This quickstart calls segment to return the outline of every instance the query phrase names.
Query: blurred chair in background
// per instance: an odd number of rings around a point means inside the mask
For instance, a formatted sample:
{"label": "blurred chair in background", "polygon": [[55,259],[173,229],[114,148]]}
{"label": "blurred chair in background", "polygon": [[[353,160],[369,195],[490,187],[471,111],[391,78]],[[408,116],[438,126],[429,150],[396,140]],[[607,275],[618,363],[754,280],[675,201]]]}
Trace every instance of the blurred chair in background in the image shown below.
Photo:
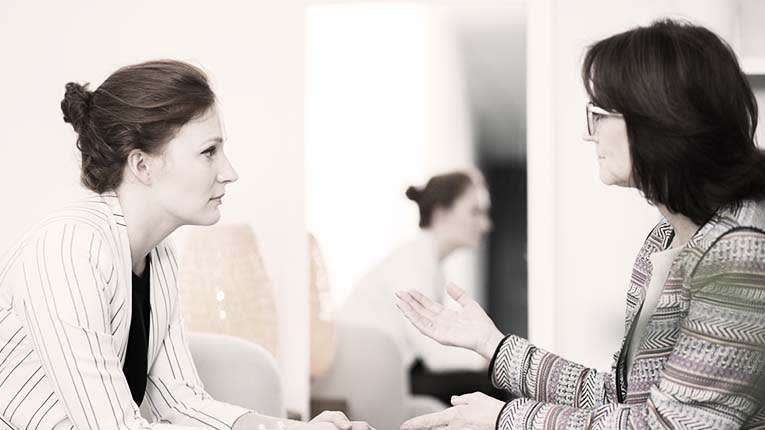
{"label": "blurred chair in background", "polygon": [[311,353],[310,364],[310,375],[312,379],[321,376],[330,367],[335,356],[337,338],[336,340],[335,314],[327,271],[320,248],[314,236],[308,232],[309,276],[310,315],[310,349]]}
{"label": "blurred chair in background", "polygon": [[255,236],[251,228],[244,224],[220,224],[215,226],[192,229],[188,236],[180,269],[179,282],[183,290],[182,303],[186,326],[189,331],[224,334],[241,338],[257,344],[277,358],[277,319],[272,287],[259,252]]}
{"label": "blurred chair in background", "polygon": [[332,303],[330,285],[319,246],[315,238],[309,234],[311,318],[311,392],[312,414],[325,409],[343,410],[352,420],[364,420],[379,430],[395,430],[408,418],[442,410],[445,406],[436,399],[428,396],[410,396],[409,391],[409,380],[398,348],[389,334],[374,327],[350,322],[335,322],[335,315]]}
{"label": "blurred chair in background", "polygon": [[235,404],[270,416],[285,417],[281,379],[277,364],[271,353],[259,345],[231,336],[207,333],[191,333],[188,338],[193,359],[199,376],[207,392],[217,400]]}

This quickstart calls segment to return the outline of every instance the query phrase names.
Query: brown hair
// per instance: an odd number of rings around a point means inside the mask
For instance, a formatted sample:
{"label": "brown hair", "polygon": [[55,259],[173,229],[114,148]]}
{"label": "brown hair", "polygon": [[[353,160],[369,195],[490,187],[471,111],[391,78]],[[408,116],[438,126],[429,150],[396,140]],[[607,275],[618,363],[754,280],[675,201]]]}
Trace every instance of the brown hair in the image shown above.
{"label": "brown hair", "polygon": [[685,215],[698,225],[706,223],[720,207],[765,197],[765,153],[758,149],[755,139],[758,117],[757,101],[731,47],[711,30],[687,22],[664,19],[645,27],[638,27],[597,42],[588,49],[582,67],[582,80],[590,99],[600,107],[621,113],[624,117],[627,130],[633,177],[638,188],[650,203],[665,205],[669,211]]}
{"label": "brown hair", "polygon": [[84,186],[98,193],[114,189],[120,185],[128,155],[134,148],[149,153],[158,153],[183,125],[207,112],[215,103],[215,96],[209,85],[207,77],[200,69],[183,62],[171,60],[159,60],[123,67],[112,74],[94,91],[89,91],[86,84],[68,82],[61,105],[64,121],[71,124],[78,136],[76,144],[82,155],[81,180]]}
{"label": "brown hair", "polygon": [[468,172],[458,171],[434,176],[430,178],[424,187],[420,187],[410,186],[406,191],[406,197],[417,203],[419,210],[420,217],[419,224],[420,228],[425,228],[430,227],[434,210],[438,207],[447,209],[451,207],[456,200],[470,187],[479,183],[479,174],[472,174]]}

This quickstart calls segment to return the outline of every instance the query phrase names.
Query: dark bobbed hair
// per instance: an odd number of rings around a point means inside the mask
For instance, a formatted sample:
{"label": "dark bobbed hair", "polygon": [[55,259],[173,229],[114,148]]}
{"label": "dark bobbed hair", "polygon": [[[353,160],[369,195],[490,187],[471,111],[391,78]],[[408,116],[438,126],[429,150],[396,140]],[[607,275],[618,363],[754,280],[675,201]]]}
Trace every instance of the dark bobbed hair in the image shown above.
{"label": "dark bobbed hair", "polygon": [[470,187],[479,184],[478,173],[473,173],[461,171],[455,171],[431,177],[423,187],[409,186],[405,193],[407,198],[413,201],[418,205],[420,218],[419,223],[419,228],[427,228],[431,226],[432,222],[433,214],[436,208],[448,209],[451,208],[455,201],[465,193]]}
{"label": "dark bobbed hair", "polygon": [[637,187],[651,203],[665,205],[671,212],[685,215],[699,226],[708,221],[718,208],[752,198],[765,197],[765,155],[756,148],[755,137],[758,114],[757,102],[732,50],[721,38],[706,28],[682,21],[663,19],[645,27],[638,27],[597,42],[588,49],[582,67],[582,78],[589,97],[597,106],[624,114],[632,163],[632,177]]}
{"label": "dark bobbed hair", "polygon": [[99,193],[115,189],[121,184],[125,165],[130,152],[135,149],[150,153],[159,153],[183,125],[207,112],[215,104],[215,96],[209,85],[205,73],[190,64],[172,60],[159,60],[123,67],[112,74],[94,91],[89,91],[86,84],[68,83],[61,106],[65,122],[70,123],[78,135],[77,146],[81,153],[81,180],[84,186]]}

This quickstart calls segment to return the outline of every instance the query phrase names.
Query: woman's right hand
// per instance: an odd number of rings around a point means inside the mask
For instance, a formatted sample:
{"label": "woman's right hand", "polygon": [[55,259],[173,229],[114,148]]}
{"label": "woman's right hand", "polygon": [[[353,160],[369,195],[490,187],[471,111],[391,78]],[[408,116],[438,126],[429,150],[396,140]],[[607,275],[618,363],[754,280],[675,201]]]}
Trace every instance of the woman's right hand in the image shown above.
{"label": "woman's right hand", "polygon": [[408,320],[423,334],[444,345],[461,347],[475,351],[487,359],[491,359],[497,347],[504,337],[485,312],[474,300],[468,297],[462,289],[450,284],[446,291],[459,305],[461,309],[453,310],[433,301],[415,290],[397,292],[396,296],[400,300],[395,303]]}

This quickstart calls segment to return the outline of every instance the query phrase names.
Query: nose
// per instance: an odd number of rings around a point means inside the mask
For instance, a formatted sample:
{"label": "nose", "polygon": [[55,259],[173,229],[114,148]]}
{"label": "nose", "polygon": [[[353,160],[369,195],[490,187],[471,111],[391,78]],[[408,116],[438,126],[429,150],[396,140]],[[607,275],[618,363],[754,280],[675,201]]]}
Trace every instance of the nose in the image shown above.
{"label": "nose", "polygon": [[223,160],[223,165],[221,170],[218,175],[218,181],[222,183],[232,183],[237,181],[239,177],[235,169],[234,169],[227,156],[224,155]]}

